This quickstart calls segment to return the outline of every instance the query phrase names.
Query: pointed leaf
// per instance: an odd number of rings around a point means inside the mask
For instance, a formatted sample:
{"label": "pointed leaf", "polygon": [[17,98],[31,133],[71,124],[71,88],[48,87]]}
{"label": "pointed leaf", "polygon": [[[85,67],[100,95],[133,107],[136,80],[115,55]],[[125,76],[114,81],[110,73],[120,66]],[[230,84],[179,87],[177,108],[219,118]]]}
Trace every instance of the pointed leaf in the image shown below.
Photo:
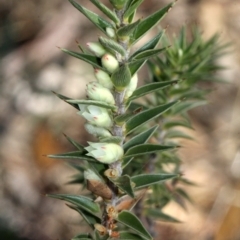
{"label": "pointed leaf", "polygon": [[98,215],[101,211],[99,205],[96,203],[91,199],[84,196],[80,196],[64,194],[48,194],[45,196],[58,199],[66,201],[71,203],[75,205],[81,209],[86,211],[90,213],[91,214],[98,216],[97,213]]}
{"label": "pointed leaf", "polygon": [[150,153],[159,152],[157,151],[162,151],[170,149],[174,149],[177,147],[175,146],[166,146],[154,144],[142,144],[133,147],[128,150],[124,156],[124,158],[127,157],[135,157],[148,154]]}
{"label": "pointed leaf", "polygon": [[63,134],[71,144],[77,148],[79,152],[84,152],[84,146],[83,146],[71,138],[69,137],[65,134]]}
{"label": "pointed leaf", "polygon": [[132,39],[132,43],[134,43],[136,42],[142,37],[152,28],[161,20],[172,7],[174,4],[173,2],[165,7],[157,11],[145,19],[141,21],[133,35]]}
{"label": "pointed leaf", "polygon": [[95,25],[103,32],[105,33],[107,31],[105,31],[107,27],[112,27],[110,28],[114,27],[108,22],[104,19],[98,15],[83,7],[77,3],[73,0],[69,0],[70,3],[84,15]]}
{"label": "pointed leaf", "polygon": [[151,83],[147,84],[140,87],[135,90],[129,99],[131,101],[137,98],[141,97],[145,95],[153,92],[158,91],[174,84],[178,82],[178,80],[175,80],[171,81]]}
{"label": "pointed leaf", "polygon": [[149,216],[165,222],[180,223],[181,223],[180,221],[168,215],[157,209],[148,209],[146,212],[147,216],[148,214]]}
{"label": "pointed leaf", "polygon": [[138,189],[144,187],[150,186],[150,185],[165,181],[173,178],[179,176],[176,174],[170,174],[161,173],[157,174],[143,174],[135,176],[132,177],[131,180],[132,181],[135,183],[135,187],[133,188]]}
{"label": "pointed leaf", "polygon": [[106,6],[97,0],[89,0],[97,7],[108,17],[114,22],[117,24],[119,24],[119,20],[116,14],[112,11]]}
{"label": "pointed leaf", "polygon": [[140,236],[140,235],[126,231],[119,232],[120,236],[119,235],[119,240],[143,240],[145,239]]}
{"label": "pointed leaf", "polygon": [[160,49],[153,49],[144,51],[140,53],[139,53],[132,58],[130,58],[130,61],[134,62],[135,61],[140,61],[144,60],[144,61],[152,57],[157,55],[161,52],[165,50],[166,50],[166,48],[162,48]]}
{"label": "pointed leaf", "polygon": [[117,33],[118,37],[122,38],[126,37],[130,37],[128,36],[131,35],[138,26],[140,22],[140,20],[139,20],[135,22],[122,27],[118,29]]}
{"label": "pointed leaf", "polygon": [[178,102],[179,101],[174,101],[176,102],[171,102],[167,104],[158,106],[154,108],[143,111],[135,115],[130,119],[127,121],[126,126],[126,133],[128,134],[133,131],[140,126],[149,121],[157,117],[166,111]]}
{"label": "pointed leaf", "polygon": [[183,138],[185,139],[194,140],[194,138],[187,134],[186,134],[183,132],[176,130],[171,130],[167,131],[167,132],[165,136],[165,138]]}
{"label": "pointed leaf", "polygon": [[[152,39],[135,52],[131,57],[133,57],[138,54],[144,51],[148,50],[153,49],[157,46],[165,31],[165,30],[159,33]],[[131,72],[132,76],[143,66],[146,61],[144,59],[143,61],[131,62],[129,64],[129,68]]]}
{"label": "pointed leaf", "polygon": [[118,216],[116,220],[129,228],[133,230],[139,234],[147,240],[151,240],[153,239],[149,233],[142,224],[140,220],[132,213],[128,211],[122,211]]}
{"label": "pointed leaf", "polygon": [[94,225],[95,223],[99,223],[100,225],[101,221],[101,218],[98,217],[84,210],[77,206],[74,206],[67,204],[67,206],[74,210],[78,212],[91,228],[94,229]]}
{"label": "pointed leaf", "polygon": [[191,129],[193,129],[193,127],[192,127],[190,122],[181,120],[177,120],[173,121],[168,121],[163,124],[163,126],[165,129],[169,129],[177,126],[185,127]]}
{"label": "pointed leaf", "polygon": [[123,175],[125,176],[121,176],[117,178],[109,178],[110,182],[111,181],[123,191],[131,197],[134,198],[134,193],[133,189],[131,185],[131,180],[129,176],[127,175]]}
{"label": "pointed leaf", "polygon": [[94,158],[87,156],[80,151],[72,151],[74,152],[70,152],[59,154],[51,154],[46,156],[50,158],[63,159],[79,159],[89,161],[93,161],[95,162],[96,160]]}
{"label": "pointed leaf", "polygon": [[148,141],[149,138],[151,137],[158,127],[158,125],[156,125],[151,128],[133,137],[127,142],[123,145],[124,152],[127,152],[130,148],[140,144],[142,144]]}
{"label": "pointed leaf", "polygon": [[202,106],[207,104],[207,101],[198,101],[196,102],[182,102],[177,105],[173,108],[171,113],[174,115],[185,112],[191,109],[195,108],[199,106]]}
{"label": "pointed leaf", "polygon": [[69,103],[66,101],[68,100],[74,100],[70,98],[63,95],[57,93],[53,91],[52,91],[54,94],[62,100],[66,102],[78,110],[80,110],[79,106],[77,105],[79,104]]}
{"label": "pointed leaf", "polygon": [[129,6],[129,7],[125,12],[123,16],[123,17],[125,20],[129,18],[140,5],[143,1],[144,0],[136,0],[136,2],[135,0],[131,6]]}
{"label": "pointed leaf", "polygon": [[126,50],[119,44],[114,40],[101,37],[99,37],[99,41],[105,49],[109,52],[110,52],[115,55],[116,53],[116,52],[122,55],[123,56],[127,55],[126,54]]}
{"label": "pointed leaf", "polygon": [[67,100],[65,101],[71,104],[76,104],[91,105],[100,107],[113,110],[115,111],[116,110],[116,106],[108,104],[108,103],[98,101],[94,100],[77,99],[76,100],[72,99],[71,100]]}
{"label": "pointed leaf", "polygon": [[61,48],[62,51],[74,57],[84,61],[90,64],[95,68],[101,69],[105,71],[107,71],[101,66],[101,62],[100,58],[96,57],[92,55],[81,53],[76,52]]}

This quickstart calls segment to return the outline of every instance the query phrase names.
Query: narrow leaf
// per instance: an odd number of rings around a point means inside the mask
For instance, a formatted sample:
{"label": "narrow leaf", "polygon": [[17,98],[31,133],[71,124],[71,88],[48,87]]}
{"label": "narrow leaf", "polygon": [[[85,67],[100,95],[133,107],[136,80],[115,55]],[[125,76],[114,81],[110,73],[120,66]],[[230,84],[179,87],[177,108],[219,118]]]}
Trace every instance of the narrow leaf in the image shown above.
{"label": "narrow leaf", "polygon": [[127,152],[130,148],[140,144],[142,144],[148,141],[149,138],[151,137],[158,127],[158,125],[155,125],[155,126],[137,135],[133,137],[127,142],[123,145],[124,152]]}
{"label": "narrow leaf", "polygon": [[140,5],[143,1],[144,0],[136,0],[125,12],[123,16],[124,19],[128,19]]}
{"label": "narrow leaf", "polygon": [[[135,52],[131,57],[133,57],[138,54],[144,51],[148,50],[153,49],[157,46],[165,31],[165,30],[159,33],[152,39]],[[144,59],[143,61],[131,62],[129,63],[129,67],[132,75],[133,75],[143,66],[146,61]]]}
{"label": "narrow leaf", "polygon": [[137,88],[133,93],[129,99],[131,101],[137,98],[141,97],[145,95],[153,92],[158,91],[172,85],[177,83],[178,81],[179,80],[174,80],[172,81],[167,81],[154,83],[150,83],[142,86],[142,87]]}
{"label": "narrow leaf", "polygon": [[179,175],[173,174],[168,174],[161,173],[157,174],[143,174],[135,176],[132,177],[131,180],[132,181],[135,183],[135,187],[133,188],[137,189],[149,186],[153,184],[154,184],[168,180],[178,176]]}
{"label": "narrow leaf", "polygon": [[79,159],[89,161],[95,161],[93,162],[97,161],[93,158],[85,155],[80,151],[72,151],[74,152],[70,152],[59,154],[51,154],[46,156],[50,158],[63,159]]}
{"label": "narrow leaf", "polygon": [[132,213],[128,211],[122,211],[118,216],[118,218],[116,220],[129,228],[133,230],[139,234],[147,240],[151,240],[153,239],[150,234],[145,228],[142,224],[140,220]]}
{"label": "narrow leaf", "polygon": [[134,192],[131,184],[131,180],[129,176],[128,175],[125,175],[121,176],[117,178],[109,178],[110,182],[111,181],[123,191],[131,197],[134,198]]}
{"label": "narrow leaf", "polygon": [[146,212],[146,214],[152,217],[162,221],[176,223],[180,223],[180,221],[168,215],[157,209],[148,209]]}
{"label": "narrow leaf", "polygon": [[202,106],[207,104],[207,101],[198,101],[196,102],[182,102],[177,105],[173,108],[171,113],[174,115],[185,112],[191,109],[195,108],[199,106]]}
{"label": "narrow leaf", "polygon": [[123,56],[127,55],[126,54],[126,50],[119,44],[114,40],[110,39],[102,38],[104,37],[99,37],[99,41],[105,49],[115,55],[116,53],[116,52],[121,54]]}
{"label": "narrow leaf", "polygon": [[167,131],[167,132],[165,136],[165,138],[183,138],[185,139],[194,140],[194,138],[187,134],[186,134],[183,132],[176,130],[171,130]]}
{"label": "narrow leaf", "polygon": [[71,138],[69,137],[65,134],[63,134],[71,144],[77,148],[79,152],[83,152],[84,150],[84,146],[83,146]]}
{"label": "narrow leaf", "polygon": [[81,99],[77,100],[71,99],[72,100],[67,100],[65,101],[71,104],[78,104],[76,105],[80,104],[87,105],[92,105],[108,109],[115,110],[116,110],[116,106],[108,104],[108,103],[98,101],[94,100],[89,100]]}
{"label": "narrow leaf", "polygon": [[165,50],[166,50],[166,48],[163,48],[159,49],[153,49],[144,51],[136,55],[132,58],[131,57],[130,61],[140,61],[144,60],[144,61],[152,57],[157,55],[161,52]]}
{"label": "narrow leaf", "polygon": [[69,103],[66,101],[68,100],[74,100],[70,98],[63,95],[57,93],[53,91],[52,91],[54,94],[62,100],[66,102],[78,110],[80,110],[79,106],[77,105],[79,104]]}
{"label": "narrow leaf", "polygon": [[167,12],[171,9],[175,2],[174,2],[159,10],[154,13],[145,19],[141,21],[133,35],[132,39],[132,43],[134,43],[136,42],[142,37],[152,28],[165,16]]}
{"label": "narrow leaf", "polygon": [[171,102],[167,104],[158,106],[154,108],[143,111],[135,115],[130,119],[127,121],[126,126],[126,133],[128,134],[133,131],[140,126],[149,121],[157,117],[166,111],[178,102],[179,101],[174,101],[176,102]]}
{"label": "narrow leaf", "polygon": [[103,70],[106,71],[101,65],[101,61],[100,58],[98,58],[94,56],[87,54],[81,53],[70,51],[66,49],[61,48],[62,51],[74,57],[84,61],[88,63],[94,67],[94,68],[98,68]]}
{"label": "narrow leaf", "polygon": [[175,146],[166,146],[154,144],[142,144],[133,147],[128,150],[124,156],[124,158],[127,157],[135,157],[152,153],[160,151],[168,150],[169,149],[173,149],[177,147]]}
{"label": "narrow leaf", "polygon": [[135,22],[127,25],[118,29],[117,34],[120,38],[122,37],[124,37],[122,38],[127,37],[133,33],[134,31],[138,26],[140,22],[140,20],[139,20]]}
{"label": "narrow leaf", "polygon": [[112,25],[104,19],[98,15],[83,7],[77,3],[73,0],[69,0],[70,3],[84,15],[95,25],[103,32],[105,33],[107,31],[105,31],[107,27],[111,27],[112,29]]}
{"label": "narrow leaf", "polygon": [[143,240],[143,239],[140,235],[126,231],[119,232],[120,236],[119,237],[120,240]]}
{"label": "narrow leaf", "polygon": [[84,196],[80,196],[64,194],[48,194],[45,196],[62,200],[69,202],[86,211],[97,216],[98,216],[97,213],[98,215],[101,211],[99,205],[96,203],[91,199]]}
{"label": "narrow leaf", "polygon": [[116,14],[112,11],[106,6],[97,0],[89,0],[97,7],[108,17],[114,22],[117,24],[119,24],[119,20]]}
{"label": "narrow leaf", "polygon": [[67,206],[74,210],[78,212],[91,228],[94,229],[94,225],[95,223],[99,223],[99,224],[101,223],[101,219],[98,217],[84,210],[77,206],[74,206],[67,204]]}

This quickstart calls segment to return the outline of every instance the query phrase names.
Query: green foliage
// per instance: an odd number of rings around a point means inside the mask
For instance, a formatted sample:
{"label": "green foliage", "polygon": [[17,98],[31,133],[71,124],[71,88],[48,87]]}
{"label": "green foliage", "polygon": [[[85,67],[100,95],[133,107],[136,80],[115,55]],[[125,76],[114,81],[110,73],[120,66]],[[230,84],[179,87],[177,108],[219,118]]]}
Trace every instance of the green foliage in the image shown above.
{"label": "green foliage", "polygon": [[[70,183],[83,185],[89,192],[88,197],[78,195],[58,194],[50,194],[46,196],[69,202],[66,206],[78,212],[92,230],[92,232],[75,236],[72,240],[84,239],[88,240],[129,239],[149,240],[154,239],[136,215],[131,212],[135,205],[140,201],[141,213],[140,219],[148,218],[177,223],[179,220],[164,213],[163,208],[172,200],[176,201],[181,207],[185,208],[184,201],[192,201],[183,188],[179,187],[178,183],[191,184],[187,179],[183,178],[179,169],[181,161],[177,154],[179,143],[173,139],[180,138],[193,139],[178,127],[192,128],[187,112],[193,108],[206,104],[205,97],[209,90],[199,88],[199,82],[215,81],[214,72],[222,68],[215,63],[225,47],[217,44],[217,35],[204,42],[198,30],[193,30],[192,41],[188,40],[185,28],[183,28],[179,36],[173,39],[171,48],[169,45],[170,41],[162,30],[133,53],[130,48],[138,41],[151,29],[159,23],[176,2],[172,3],[143,19],[134,21],[134,17],[137,9],[144,0],[110,0],[113,11],[98,0],[90,0],[101,12],[109,18],[109,21],[72,0],[68,1],[106,35],[98,37],[98,42],[88,43],[90,53],[79,45],[81,53],[63,49],[62,51],[91,65],[95,70],[95,75],[98,81],[87,85],[87,99],[72,99],[58,93],[54,93],[58,97],[78,110],[78,114],[87,120],[85,127],[88,132],[96,137],[97,142],[89,142],[86,148],[65,134],[66,139],[73,145],[76,150],[71,152],[47,155],[48,157],[73,161],[72,167],[79,172],[72,179]],[[151,76],[143,86],[137,88],[137,73],[147,61]],[[173,171],[165,171],[167,164],[174,165]],[[135,101],[144,96],[144,104]],[[162,48],[157,48],[160,41]]]}

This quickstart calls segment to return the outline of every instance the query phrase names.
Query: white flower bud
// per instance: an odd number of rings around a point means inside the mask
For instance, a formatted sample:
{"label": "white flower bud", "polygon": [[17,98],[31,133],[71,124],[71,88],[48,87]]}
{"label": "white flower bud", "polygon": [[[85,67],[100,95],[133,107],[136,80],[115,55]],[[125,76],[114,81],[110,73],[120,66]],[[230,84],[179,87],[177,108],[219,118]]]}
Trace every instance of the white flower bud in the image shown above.
{"label": "white flower bud", "polygon": [[95,69],[95,71],[94,69],[95,75],[98,81],[102,86],[111,90],[112,88],[113,90],[113,84],[109,75],[109,74],[99,69]]}
{"label": "white flower bud", "polygon": [[93,157],[97,160],[103,163],[110,164],[122,158],[122,157],[124,153],[122,147],[119,146],[119,145],[112,143],[96,143],[88,142],[89,144],[89,146],[85,148],[89,153],[86,155]]}
{"label": "white flower bud", "polygon": [[132,95],[132,93],[136,90],[138,82],[138,77],[136,73],[131,79],[130,83],[127,87],[126,89],[124,98],[127,99]]}
{"label": "white flower bud", "polygon": [[115,30],[113,28],[107,27],[106,29],[106,33],[108,37],[113,38],[115,37]]}
{"label": "white flower bud", "polygon": [[84,125],[86,130],[87,130],[87,132],[97,137],[110,137],[112,136],[110,132],[104,128],[95,126],[89,123],[87,123]]}
{"label": "white flower bud", "polygon": [[98,57],[102,57],[106,52],[106,51],[100,43],[96,42],[89,42],[88,44],[87,42],[87,47],[88,47],[90,51]]}
{"label": "white flower bud", "polygon": [[107,70],[108,71],[111,73],[115,72],[114,71],[118,69],[119,65],[119,63],[116,58],[112,55],[108,53],[104,54],[106,55],[103,55],[101,60],[102,62],[103,68],[104,66]]}
{"label": "white flower bud", "polygon": [[109,128],[112,126],[113,122],[107,110],[104,108],[99,107],[91,105],[87,105],[79,104],[79,107],[81,110],[78,114],[84,117],[90,124],[101,127],[105,128]]}
{"label": "white flower bud", "polygon": [[104,87],[100,84],[96,82],[89,82],[91,83],[87,84],[87,95],[91,100],[95,100],[107,103],[113,105],[115,104],[115,101],[113,96],[110,90]]}

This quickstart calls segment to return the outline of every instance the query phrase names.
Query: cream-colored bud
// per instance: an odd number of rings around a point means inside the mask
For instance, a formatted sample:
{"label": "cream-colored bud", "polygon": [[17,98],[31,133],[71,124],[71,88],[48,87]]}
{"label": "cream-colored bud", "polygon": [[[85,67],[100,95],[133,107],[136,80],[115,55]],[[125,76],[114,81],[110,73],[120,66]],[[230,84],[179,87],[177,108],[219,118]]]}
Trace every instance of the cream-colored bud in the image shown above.
{"label": "cream-colored bud", "polygon": [[98,81],[102,86],[111,90],[114,87],[110,77],[108,73],[105,72],[100,69],[96,69],[94,70],[95,74],[95,75]]}
{"label": "cream-colored bud", "polygon": [[138,77],[136,73],[131,79],[131,80],[127,88],[126,89],[124,98],[127,99],[131,96],[134,91],[136,90],[138,82]]}
{"label": "cream-colored bud", "polygon": [[108,112],[105,108],[97,107],[98,106],[89,105],[79,104],[79,107],[81,110],[78,114],[84,117],[90,124],[108,129],[109,128],[112,126],[113,122]]}
{"label": "cream-colored bud", "polygon": [[113,96],[110,90],[104,87],[99,83],[95,82],[91,82],[87,84],[87,95],[89,99],[94,100],[95,100],[107,103],[113,105],[115,104],[115,101]]}
{"label": "cream-colored bud", "polygon": [[86,44],[90,51],[98,57],[102,57],[106,52],[106,51],[100,43],[96,42],[90,42]]}
{"label": "cream-colored bud", "polygon": [[101,60],[102,62],[103,67],[107,69],[106,70],[110,72],[111,73],[112,73],[119,68],[119,63],[116,58],[112,55],[108,53],[107,53],[103,55]]}
{"label": "cream-colored bud", "polygon": [[89,146],[85,148],[88,152],[88,154],[86,155],[93,157],[97,160],[103,163],[110,164],[117,161],[121,159],[124,153],[122,147],[116,144],[112,143],[98,143],[88,142],[89,144]]}
{"label": "cream-colored bud", "polygon": [[87,123],[84,125],[86,130],[87,130],[87,132],[97,137],[110,137],[112,136],[110,132],[107,129],[100,127],[95,126],[89,123]]}
{"label": "cream-colored bud", "polygon": [[111,38],[114,38],[116,36],[115,32],[116,31],[112,28],[107,27],[106,30],[107,36]]}

